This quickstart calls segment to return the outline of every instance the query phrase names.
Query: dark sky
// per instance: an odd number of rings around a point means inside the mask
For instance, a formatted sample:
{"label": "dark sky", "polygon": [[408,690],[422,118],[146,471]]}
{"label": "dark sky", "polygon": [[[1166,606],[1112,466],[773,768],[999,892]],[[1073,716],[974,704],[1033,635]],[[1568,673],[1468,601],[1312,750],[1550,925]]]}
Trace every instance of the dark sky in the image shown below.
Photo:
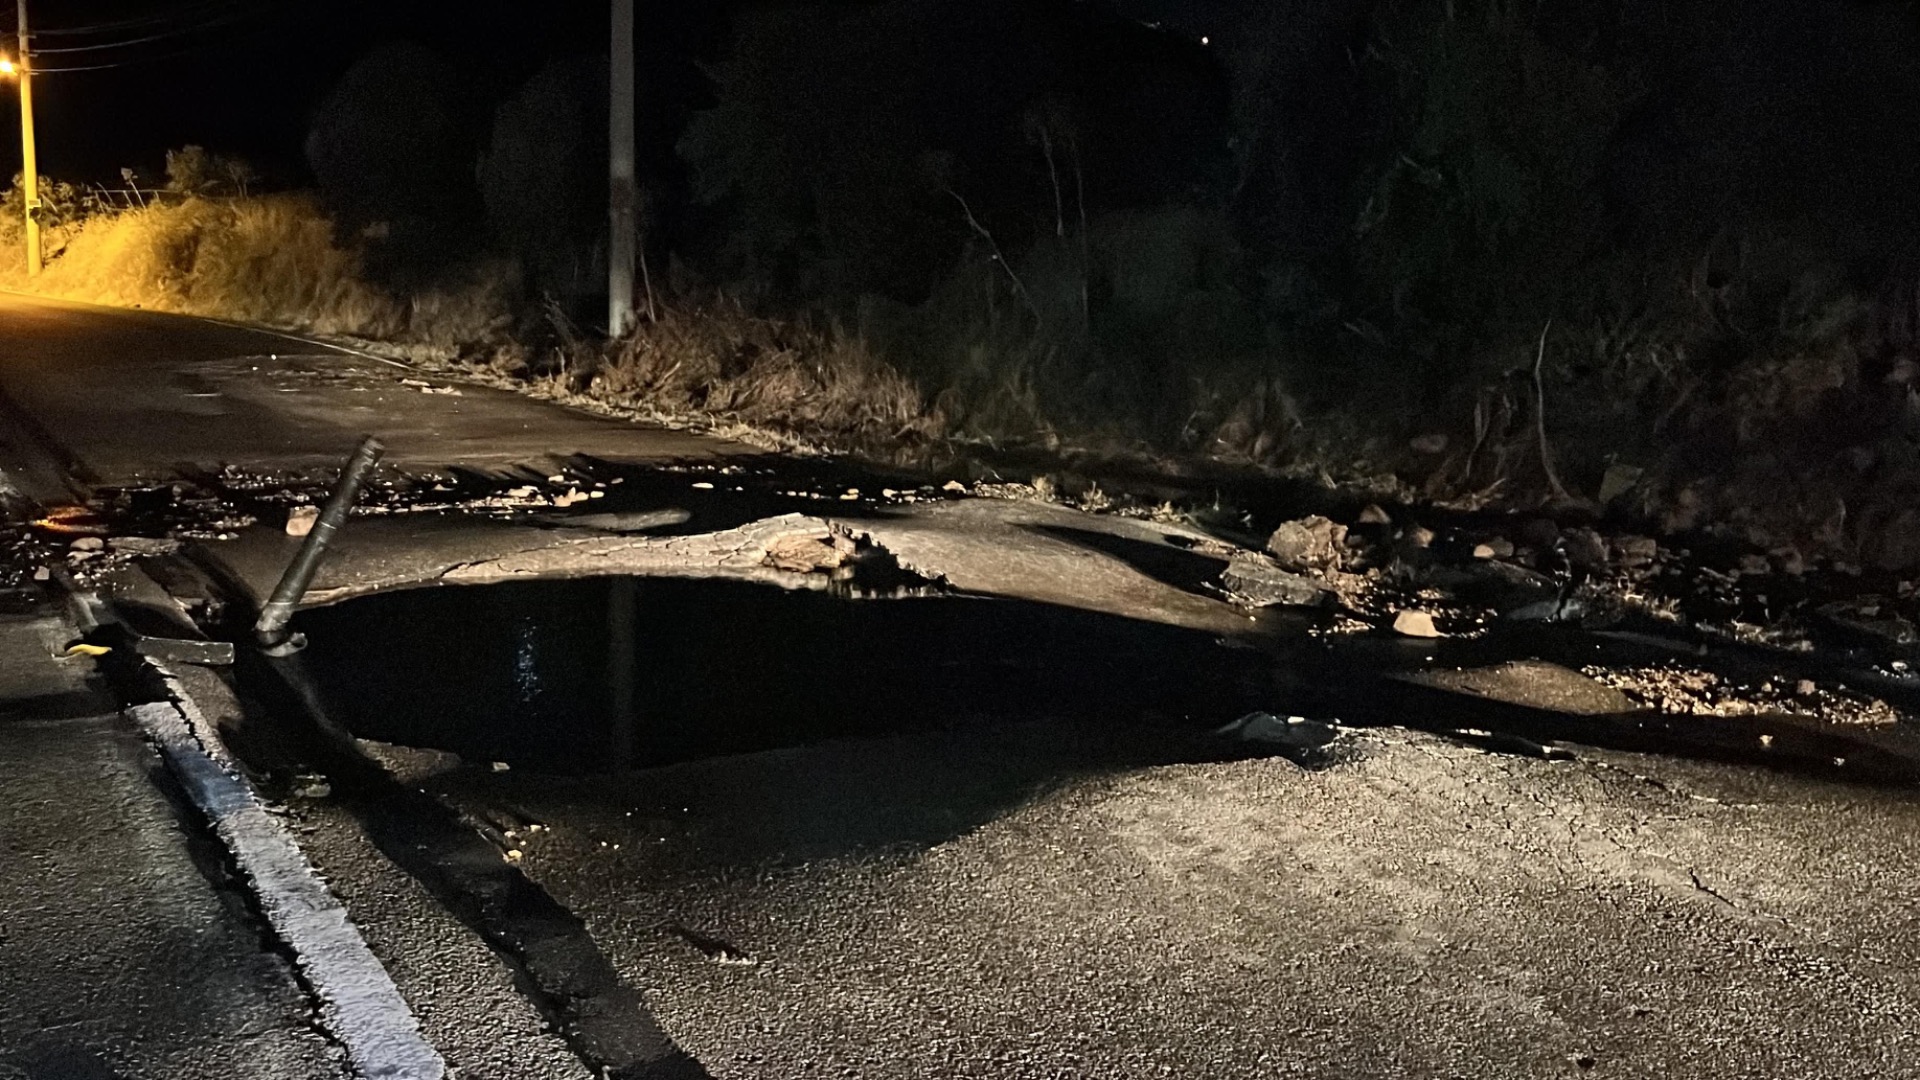
{"label": "dark sky", "polygon": [[[551,56],[606,48],[606,6],[588,0],[560,3],[500,0],[110,0],[32,0],[30,29],[39,75],[34,82],[41,171],[55,176],[112,177],[121,164],[155,166],[167,148],[191,142],[251,155],[284,169],[296,167],[310,110],[346,67],[383,39],[410,39],[431,46],[452,58],[478,88],[512,88]],[[0,114],[0,168],[17,169],[17,112],[9,85]],[[13,3],[0,4],[0,22],[12,53]],[[707,5],[640,2],[669,13]],[[663,29],[682,32],[686,18],[656,19]]]}
{"label": "dark sky", "polygon": [[[551,57],[604,50],[609,15],[603,0],[31,0],[31,27],[39,74],[34,85],[41,172],[58,177],[110,182],[123,164],[156,169],[166,149],[190,143],[248,156],[288,180],[299,180],[301,144],[311,110],[346,67],[380,41],[399,38],[426,44],[453,60],[483,96],[512,89]],[[642,50],[652,49],[662,65],[685,64],[687,57],[710,49],[725,4],[699,0],[639,0]],[[1167,21],[1197,35],[1248,0],[1102,0],[1136,18]],[[18,171],[17,110],[11,85],[0,86],[0,173]],[[14,0],[0,0],[0,27],[13,54]]]}

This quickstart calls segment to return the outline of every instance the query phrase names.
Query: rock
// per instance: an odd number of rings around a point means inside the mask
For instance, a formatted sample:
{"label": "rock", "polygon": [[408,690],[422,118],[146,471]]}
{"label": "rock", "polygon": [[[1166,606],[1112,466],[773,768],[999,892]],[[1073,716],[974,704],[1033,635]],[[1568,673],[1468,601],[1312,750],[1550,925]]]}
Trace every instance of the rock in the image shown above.
{"label": "rock", "polygon": [[1576,622],[1584,618],[1588,610],[1587,603],[1575,598],[1561,599],[1557,598],[1534,602],[1503,612],[1501,617],[1506,621],[1519,623],[1528,622]]}
{"label": "rock", "polygon": [[76,552],[99,552],[104,550],[106,545],[104,540],[99,537],[88,536],[79,538],[71,542],[70,549]]}
{"label": "rock", "polygon": [[967,490],[966,485],[957,480],[951,480],[942,485],[941,491],[957,494],[964,494]]}
{"label": "rock", "polygon": [[1431,614],[1419,611],[1403,610],[1396,614],[1392,626],[1393,631],[1403,636],[1417,638],[1439,638],[1444,636],[1438,629]]}
{"label": "rock", "polygon": [[1658,558],[1659,548],[1658,544],[1653,538],[1638,536],[1624,536],[1613,539],[1612,546],[1617,561],[1620,566],[1627,569],[1642,569],[1653,565]]}
{"label": "rock", "polygon": [[319,508],[311,505],[302,505],[291,508],[285,527],[286,535],[293,537],[304,537],[309,535],[319,516]]}
{"label": "rock", "polygon": [[37,582],[45,582],[51,580],[51,568],[44,566],[40,566],[35,569],[33,573],[33,580]]}
{"label": "rock", "polygon": [[1285,568],[1297,571],[1326,570],[1338,568],[1347,534],[1347,528],[1318,515],[1282,523],[1268,539],[1265,549]]}
{"label": "rock", "polygon": [[1391,526],[1391,519],[1387,512],[1377,504],[1369,504],[1360,511],[1356,520],[1357,524],[1365,526]]}
{"label": "rock", "polygon": [[1561,535],[1560,548],[1566,558],[1574,567],[1590,572],[1604,571],[1608,564],[1607,545],[1596,531],[1582,527],[1566,530]]}
{"label": "rock", "polygon": [[1281,718],[1266,712],[1252,712],[1215,730],[1215,734],[1235,741],[1259,743],[1297,750],[1317,749],[1333,741],[1338,735],[1337,729],[1328,724],[1296,716]]}
{"label": "rock", "polygon": [[1429,433],[1414,438],[1408,443],[1415,452],[1427,455],[1436,455],[1445,452],[1449,444],[1448,436],[1442,433]]}
{"label": "rock", "polygon": [[1737,566],[1738,575],[1750,577],[1760,577],[1769,575],[1772,571],[1772,564],[1765,556],[1749,553],[1740,557]]}
{"label": "rock", "polygon": [[1250,607],[1289,606],[1315,607],[1324,605],[1332,596],[1330,590],[1318,580],[1288,571],[1275,563],[1271,558],[1257,553],[1243,552],[1233,557],[1219,579],[1220,585],[1234,602]]}
{"label": "rock", "polygon": [[834,544],[832,537],[810,534],[792,534],[775,538],[768,544],[763,563],[770,568],[801,573],[829,572],[846,562],[848,556]]}
{"label": "rock", "polygon": [[1690,532],[1697,528],[1707,511],[1706,500],[1696,488],[1688,487],[1679,492],[1663,515],[1661,531],[1667,534]]}
{"label": "rock", "polygon": [[1431,547],[1435,539],[1435,533],[1430,529],[1416,525],[1403,532],[1399,540],[1404,547],[1423,550]]}
{"label": "rock", "polygon": [[1768,553],[1776,572],[1786,576],[1797,577],[1805,574],[1807,565],[1804,557],[1798,548],[1793,546],[1782,546]]}
{"label": "rock", "polygon": [[1802,679],[1797,681],[1795,688],[1795,694],[1799,697],[1806,698],[1813,697],[1817,692],[1817,686],[1814,681],[1807,679]]}
{"label": "rock", "polygon": [[327,778],[318,774],[303,774],[296,777],[291,786],[291,794],[297,798],[316,800],[326,799],[332,795],[332,787]]}
{"label": "rock", "polygon": [[1494,537],[1478,544],[1473,549],[1473,557],[1477,559],[1511,559],[1516,553],[1515,545],[1510,541],[1501,537]]}
{"label": "rock", "polygon": [[1644,472],[1641,468],[1619,464],[1615,464],[1608,467],[1603,476],[1598,495],[1598,502],[1604,506],[1611,503],[1632,490],[1638,483]]}

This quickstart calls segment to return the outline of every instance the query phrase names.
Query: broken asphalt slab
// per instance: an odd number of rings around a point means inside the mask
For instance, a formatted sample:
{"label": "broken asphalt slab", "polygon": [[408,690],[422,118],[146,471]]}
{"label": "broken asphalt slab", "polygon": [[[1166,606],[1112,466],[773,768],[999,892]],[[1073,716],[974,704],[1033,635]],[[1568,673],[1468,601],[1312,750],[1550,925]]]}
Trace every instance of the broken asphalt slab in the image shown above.
{"label": "broken asphalt slab", "polygon": [[[606,536],[457,517],[355,518],[342,533],[308,596],[311,605],[336,602],[358,595],[425,584],[480,584],[551,577],[616,574],[730,578],[794,588],[828,588],[831,577],[779,568],[768,561],[773,548],[788,538],[827,540],[837,534],[866,539],[892,556],[906,570],[960,592],[1056,605],[1223,634],[1247,632],[1254,623],[1246,614],[1202,588],[1227,562],[1192,550],[1209,539],[1187,527],[1083,513],[1045,503],[967,499],[887,509],[853,519],[790,513],[711,533],[655,536]],[[199,555],[254,598],[266,596],[299,543],[272,529],[252,529],[231,542],[203,547]]]}

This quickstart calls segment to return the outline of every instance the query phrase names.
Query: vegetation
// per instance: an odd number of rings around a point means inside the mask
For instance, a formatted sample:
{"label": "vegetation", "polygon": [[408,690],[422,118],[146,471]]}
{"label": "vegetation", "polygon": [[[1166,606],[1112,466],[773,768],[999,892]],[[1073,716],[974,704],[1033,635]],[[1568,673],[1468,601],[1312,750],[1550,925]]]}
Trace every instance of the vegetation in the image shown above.
{"label": "vegetation", "polygon": [[414,47],[381,49],[356,65],[318,112],[310,149],[317,193],[260,195],[250,169],[197,151],[169,157],[170,196],[128,207],[53,184],[46,214],[56,260],[35,287],[84,299],[206,314],[429,347],[538,385],[639,410],[749,424],[869,453],[923,455],[946,440],[1208,457],[1256,468],[1397,477],[1433,498],[1472,504],[1599,503],[1679,528],[1720,522],[1754,539],[1891,565],[1920,561],[1896,540],[1920,484],[1920,268],[1909,248],[1920,214],[1906,190],[1920,171],[1920,34],[1894,5],[1636,0],[1552,6],[1497,0],[1369,0],[1258,7],[1208,46],[1068,2],[892,0],[859,6],[778,5],[740,10],[702,109],[646,125],[648,317],[629,340],[603,345],[575,328],[599,310],[603,69],[564,59],[490,102],[460,89],[442,62]]}
{"label": "vegetation", "polygon": [[[28,278],[22,265],[9,265],[0,279],[7,287],[88,302],[231,319],[308,332],[452,348],[486,340],[507,325],[504,277],[476,277],[463,288],[402,298],[366,282],[359,252],[336,245],[334,224],[306,195],[286,194],[219,199],[188,195],[127,207],[108,206],[97,197],[68,204],[66,185],[48,185],[57,212],[47,215],[48,265],[39,277]],[[18,250],[19,218],[10,214],[0,234],[0,244]]]}

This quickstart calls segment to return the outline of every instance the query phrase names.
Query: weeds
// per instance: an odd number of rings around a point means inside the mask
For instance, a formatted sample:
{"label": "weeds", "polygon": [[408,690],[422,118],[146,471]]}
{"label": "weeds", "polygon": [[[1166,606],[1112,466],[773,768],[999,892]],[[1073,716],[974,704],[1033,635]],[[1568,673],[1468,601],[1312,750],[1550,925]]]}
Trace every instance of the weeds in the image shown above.
{"label": "weeds", "polygon": [[607,346],[574,339],[563,347],[561,370],[569,373],[581,393],[621,405],[774,429],[833,444],[883,453],[921,445],[946,433],[940,413],[930,407],[915,384],[876,356],[865,341],[835,326],[755,317],[735,302],[720,300],[707,307],[663,310],[624,340]]}
{"label": "weeds", "polygon": [[359,252],[337,244],[334,225],[310,199],[297,194],[229,199],[187,198],[118,210],[97,206],[54,229],[50,260],[42,274],[29,279],[22,267],[9,266],[0,277],[8,287],[80,301],[237,320],[325,335],[393,341],[452,350],[486,341],[507,327],[511,276],[503,265],[475,268],[459,284],[403,298],[366,282]]}

